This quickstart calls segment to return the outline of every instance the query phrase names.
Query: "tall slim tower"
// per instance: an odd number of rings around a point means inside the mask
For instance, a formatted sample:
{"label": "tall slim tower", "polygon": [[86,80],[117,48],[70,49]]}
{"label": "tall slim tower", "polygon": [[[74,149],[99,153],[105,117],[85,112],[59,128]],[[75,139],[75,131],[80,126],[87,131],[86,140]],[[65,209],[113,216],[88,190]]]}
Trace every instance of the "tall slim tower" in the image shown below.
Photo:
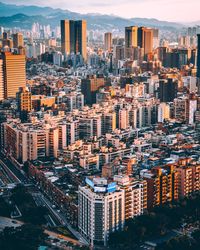
{"label": "tall slim tower", "polygon": [[24,45],[23,35],[20,33],[15,33],[17,34],[13,34],[13,46],[14,48],[23,47]]}
{"label": "tall slim tower", "polygon": [[197,77],[200,78],[200,34],[197,34],[198,43],[197,47],[198,45],[197,52]]}
{"label": "tall slim tower", "polygon": [[78,54],[79,53],[81,54],[85,62],[87,58],[87,48],[86,50],[87,44],[87,36],[86,32],[87,28],[87,24],[85,20],[80,20],[76,21],[72,20],[61,20],[61,50],[63,54],[68,55],[72,53]]}
{"label": "tall slim tower", "polygon": [[140,48],[144,48],[144,55],[148,55],[147,54],[152,52],[153,48],[153,29],[148,28],[144,27],[139,27],[138,30],[138,45]]}
{"label": "tall slim tower", "polygon": [[25,56],[23,55],[16,55],[9,52],[4,52],[6,53],[2,53],[3,64],[3,68],[4,88],[4,99],[10,98],[10,97],[14,98],[16,97],[16,93],[18,92],[20,87],[25,87],[26,85],[26,80],[25,61]]}
{"label": "tall slim tower", "polygon": [[136,26],[132,26],[130,27],[126,27],[125,30],[125,57],[129,58],[133,57],[131,56],[133,52],[132,53],[133,48],[139,47],[138,46],[138,27]]}
{"label": "tall slim tower", "polygon": [[130,27],[126,27],[125,30],[125,48],[137,47],[138,45],[138,27],[136,26],[132,26]]}
{"label": "tall slim tower", "polygon": [[87,22],[84,20],[80,20],[75,22],[75,52],[76,54],[79,53],[81,54],[84,60],[85,62],[87,58],[87,36],[86,32],[87,28]]}
{"label": "tall slim tower", "polygon": [[110,53],[112,46],[112,33],[108,32],[104,34],[104,44],[105,50],[109,51]]}
{"label": "tall slim tower", "polygon": [[196,73],[197,78],[197,82],[198,94],[200,94],[200,34],[197,34],[197,75]]}
{"label": "tall slim tower", "polygon": [[70,54],[70,21],[68,20],[61,20],[61,51],[62,53],[67,55]]}

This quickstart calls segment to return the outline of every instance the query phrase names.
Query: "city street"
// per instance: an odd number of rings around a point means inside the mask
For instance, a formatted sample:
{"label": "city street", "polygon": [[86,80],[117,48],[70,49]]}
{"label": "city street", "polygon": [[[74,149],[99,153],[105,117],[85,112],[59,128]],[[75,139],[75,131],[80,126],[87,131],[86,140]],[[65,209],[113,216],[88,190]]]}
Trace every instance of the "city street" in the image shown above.
{"label": "city street", "polygon": [[44,206],[49,210],[50,214],[49,221],[50,219],[49,224],[66,226],[67,228],[80,242],[81,243],[85,245],[89,245],[87,241],[79,234],[79,232],[72,228],[70,224],[68,223],[66,218],[64,214],[59,210],[59,212],[54,208],[54,204],[45,196],[42,194],[41,189],[39,190],[37,186],[30,180],[28,179],[22,171],[9,160],[4,157],[1,155],[4,160],[0,160],[0,163],[3,168],[15,182],[17,184],[23,184],[26,186],[30,186],[33,191],[31,192],[35,200],[36,204],[43,206]]}

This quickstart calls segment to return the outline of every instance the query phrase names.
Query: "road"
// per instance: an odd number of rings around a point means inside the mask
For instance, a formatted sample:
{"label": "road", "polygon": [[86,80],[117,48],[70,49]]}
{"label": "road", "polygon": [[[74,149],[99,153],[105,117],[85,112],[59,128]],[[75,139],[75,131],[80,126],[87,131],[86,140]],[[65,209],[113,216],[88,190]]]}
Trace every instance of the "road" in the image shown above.
{"label": "road", "polygon": [[[4,228],[9,227],[18,227],[23,225],[24,223],[18,220],[11,219],[6,217],[0,217],[0,231],[4,230]],[[82,245],[79,241],[67,236],[63,235],[59,233],[54,232],[47,230],[45,230],[44,233],[45,233],[49,236],[53,238],[55,238],[59,240],[60,239],[64,240],[65,241],[70,242],[76,245],[82,246],[83,244]]]}
{"label": "road", "polygon": [[45,204],[46,206],[56,218],[61,224],[61,225],[66,226],[71,233],[78,239],[79,239],[79,241],[85,245],[89,245],[87,241],[81,236],[79,232],[72,228],[70,224],[68,223],[66,218],[62,213],[57,211],[56,208],[53,208],[53,204],[41,193],[38,193],[38,194]]}
{"label": "road", "polygon": [[18,169],[11,161],[11,160],[1,154],[0,155],[0,163],[5,169],[6,167],[6,170],[10,172],[10,173],[15,179],[18,183],[22,183],[26,185],[31,183],[30,182],[29,179],[23,174],[22,170]]}
{"label": "road", "polygon": [[[80,233],[73,228],[72,227],[68,222],[65,215],[60,212],[59,212],[54,208],[53,207],[54,204],[45,196],[43,194],[34,183],[30,180],[28,178],[23,172],[23,171],[13,164],[11,161],[1,154],[1,158],[0,162],[3,166],[18,182],[23,184],[26,186],[34,186],[37,191],[38,196],[39,196],[41,201],[43,202],[50,212],[52,216],[58,220],[61,225],[66,226],[71,233],[83,244],[85,245],[89,245],[89,244],[80,234]],[[31,192],[34,193],[35,196],[35,192]]]}
{"label": "road", "polygon": [[2,177],[1,179],[5,179],[3,180],[9,183],[6,184],[10,184],[13,183],[17,184],[21,183],[20,179],[17,177],[13,171],[12,172],[9,166],[8,168],[8,165],[2,160],[0,160],[1,171]]}
{"label": "road", "polygon": [[66,240],[64,241],[70,242],[76,245],[82,246],[82,245],[79,241],[63,235],[61,234],[56,233],[48,230],[43,231],[48,235],[54,238],[61,239]]}

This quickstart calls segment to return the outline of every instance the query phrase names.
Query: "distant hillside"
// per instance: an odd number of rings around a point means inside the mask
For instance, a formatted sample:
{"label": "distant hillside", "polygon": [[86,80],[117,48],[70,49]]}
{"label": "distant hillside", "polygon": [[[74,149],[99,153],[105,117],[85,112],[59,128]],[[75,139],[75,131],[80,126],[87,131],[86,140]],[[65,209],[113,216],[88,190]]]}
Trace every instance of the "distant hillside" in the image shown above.
{"label": "distant hillside", "polygon": [[51,13],[62,12],[66,12],[66,10],[59,9],[55,9],[48,7],[30,6],[19,5],[9,4],[1,3],[0,1],[0,16],[10,16],[15,15],[21,13],[27,15],[41,15],[48,16],[50,12]]}
{"label": "distant hillside", "polygon": [[135,18],[127,19],[116,16],[111,15],[91,14],[81,14],[73,12],[66,10],[58,9],[54,9],[49,7],[27,6],[22,6],[12,5],[0,3],[0,25],[9,28],[18,27],[26,29],[31,27],[34,22],[38,22],[44,25],[49,24],[53,27],[58,26],[61,19],[83,19],[87,20],[89,29],[98,29],[107,30],[116,29],[123,30],[125,26],[134,25],[138,25],[151,27],[155,27],[163,29],[170,29],[172,30],[181,28],[184,26],[181,24],[172,22],[160,21],[156,19],[140,18]]}

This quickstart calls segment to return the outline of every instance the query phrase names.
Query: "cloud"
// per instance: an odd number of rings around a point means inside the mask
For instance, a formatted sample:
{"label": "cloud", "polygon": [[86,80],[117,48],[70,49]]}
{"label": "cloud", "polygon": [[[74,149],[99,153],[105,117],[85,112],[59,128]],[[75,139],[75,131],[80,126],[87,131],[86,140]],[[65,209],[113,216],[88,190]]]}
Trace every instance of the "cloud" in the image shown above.
{"label": "cloud", "polygon": [[191,21],[195,21],[199,19],[200,0],[143,0],[73,0],[28,0],[0,0],[6,3],[14,3],[18,5],[22,4],[27,5],[31,5],[48,6],[56,8],[61,8],[71,10],[77,12],[86,13],[93,12],[107,14],[113,14],[129,18],[132,17],[145,17],[161,19],[162,20],[190,22]]}

